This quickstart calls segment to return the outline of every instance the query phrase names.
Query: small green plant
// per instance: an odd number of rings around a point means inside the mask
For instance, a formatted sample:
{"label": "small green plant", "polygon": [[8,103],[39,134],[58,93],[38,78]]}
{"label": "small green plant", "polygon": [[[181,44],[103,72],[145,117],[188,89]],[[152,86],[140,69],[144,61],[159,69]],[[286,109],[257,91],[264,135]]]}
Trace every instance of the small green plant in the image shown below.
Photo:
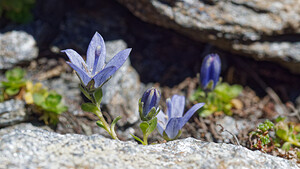
{"label": "small green plant", "polygon": [[33,19],[33,16],[31,10],[33,7],[35,3],[35,0],[1,0],[0,3],[0,17],[4,17],[18,23],[24,23],[29,21]]}
{"label": "small green plant", "polygon": [[256,130],[251,132],[250,133],[250,141],[253,135],[254,136],[258,139],[255,139],[255,143],[252,145],[250,146],[254,146],[254,148],[264,151],[268,149],[267,148],[268,145],[271,141],[271,139],[269,135],[269,132],[274,129],[274,124],[270,121],[268,119],[263,123],[259,124]]}
{"label": "small green plant", "polygon": [[5,75],[7,80],[8,81],[2,81],[1,84],[2,91],[0,93],[2,96],[1,95],[0,101],[2,97],[3,101],[4,99],[4,95],[6,94],[9,96],[13,96],[19,93],[21,88],[25,86],[26,82],[24,78],[25,74],[25,72],[23,69],[19,68],[14,68],[14,69],[6,71]]}
{"label": "small green plant", "polygon": [[281,147],[281,149],[288,151],[291,147],[293,145],[299,147],[300,147],[300,127],[299,123],[297,126],[295,123],[285,121],[285,118],[280,117],[276,119],[275,132],[276,135],[275,144],[278,147],[282,146]]}
{"label": "small green plant", "polygon": [[[261,150],[265,152],[270,148],[269,152],[270,151],[274,148],[279,146],[282,150],[289,151],[292,146],[295,146],[300,147],[300,125],[290,122],[286,122],[285,119],[287,118],[279,117],[275,120],[275,126],[271,121],[267,120],[263,123],[259,124],[259,125],[256,130],[249,133],[250,137],[251,147]],[[274,131],[275,135],[272,137],[268,136],[270,131]],[[252,136],[255,136],[255,139],[253,141]],[[254,142],[253,146],[252,142]]]}
{"label": "small green plant", "polygon": [[191,100],[193,101],[200,102],[204,102],[205,104],[202,109],[198,111],[200,116],[205,117],[206,117],[216,112],[222,111],[223,112],[227,115],[231,116],[232,114],[232,110],[231,112],[232,106],[232,99],[236,98],[241,92],[243,88],[239,85],[233,85],[231,86],[227,83],[218,83],[213,91],[207,92],[204,90],[200,88],[198,88],[196,92],[192,95]]}
{"label": "small green plant", "polygon": [[[53,125],[57,124],[59,115],[63,112],[67,111],[67,107],[63,105],[62,101],[62,96],[54,92],[49,92],[47,88],[46,88],[40,83],[33,84],[31,80],[24,80],[25,72],[22,68],[15,68],[14,69],[6,71],[5,74],[7,81],[0,81],[0,103],[10,98],[19,98],[24,99],[27,105],[33,105],[37,107],[36,113],[41,115],[40,119],[44,121],[47,124],[53,124]],[[19,91],[23,88],[23,92]]]}
{"label": "small green plant", "polygon": [[34,104],[35,104],[40,108],[43,113],[41,117],[39,118],[42,120],[47,124],[57,124],[59,115],[64,112],[67,111],[68,108],[62,103],[62,96],[54,92],[50,92],[47,96],[47,94],[35,93],[33,94],[33,98]]}

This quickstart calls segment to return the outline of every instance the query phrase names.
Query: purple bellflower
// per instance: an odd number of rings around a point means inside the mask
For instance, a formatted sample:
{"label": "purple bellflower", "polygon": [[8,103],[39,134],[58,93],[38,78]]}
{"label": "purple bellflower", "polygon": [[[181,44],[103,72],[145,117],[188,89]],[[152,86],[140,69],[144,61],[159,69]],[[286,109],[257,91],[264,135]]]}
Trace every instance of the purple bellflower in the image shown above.
{"label": "purple bellflower", "polygon": [[87,56],[86,63],[83,59],[75,50],[71,49],[67,49],[62,51],[68,56],[71,62],[67,62],[76,72],[84,86],[88,86],[93,89],[100,87],[120,68],[124,63],[128,57],[131,50],[131,48],[122,51],[118,53],[105,65],[106,53],[106,49],[104,41],[101,35],[97,31],[93,37],[89,44],[87,52]]}
{"label": "purple bellflower", "polygon": [[144,93],[140,101],[140,116],[143,121],[146,121],[151,119],[157,115],[157,110],[161,95],[159,91],[155,88],[153,87],[148,89],[144,92]]}
{"label": "purple bellflower", "polygon": [[208,86],[211,81],[213,84],[212,89],[214,89],[216,85],[219,80],[219,77],[221,69],[221,62],[218,54],[208,54],[204,59],[202,63],[202,65],[200,73],[200,81],[203,89],[206,89]]}
{"label": "purple bellflower", "polygon": [[168,98],[166,104],[167,102],[167,114],[166,114],[161,111],[158,113],[157,117],[158,121],[157,126],[159,133],[167,140],[172,140],[176,139],[180,136],[182,127],[184,126],[197,110],[204,106],[204,103],[199,103],[195,104],[192,108],[187,111],[183,117],[183,113],[185,104],[185,97],[183,96],[175,95],[171,98],[173,99]]}

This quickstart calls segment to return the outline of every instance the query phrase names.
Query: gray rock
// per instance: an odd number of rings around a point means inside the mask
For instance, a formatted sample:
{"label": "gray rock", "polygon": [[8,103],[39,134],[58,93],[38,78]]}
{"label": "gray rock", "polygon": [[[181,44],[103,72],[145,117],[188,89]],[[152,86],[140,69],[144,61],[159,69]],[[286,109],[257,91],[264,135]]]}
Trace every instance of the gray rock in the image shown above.
{"label": "gray rock", "polygon": [[0,103],[0,127],[4,127],[12,125],[18,123],[22,122],[28,119],[28,117],[25,111],[25,102],[20,100],[10,100]]}
{"label": "gray rock", "polygon": [[[254,123],[250,122],[246,120],[237,120],[229,116],[225,116],[225,117],[216,121],[216,124],[220,124],[224,129],[225,130],[229,131],[228,132],[224,131],[225,132],[221,132],[221,136],[223,136],[223,141],[227,143],[231,142],[230,141],[229,139],[234,139],[232,135],[230,134],[237,135],[241,132],[239,131],[241,131],[248,128],[253,128]],[[220,131],[221,127],[218,125],[216,125],[216,130],[219,131]],[[229,132],[231,133],[228,133]]]}
{"label": "gray rock", "polygon": [[129,9],[136,16],[147,22],[173,29],[194,39],[204,42],[208,42],[222,49],[243,55],[254,57],[260,60],[266,60],[275,61],[286,67],[296,73],[300,73],[300,50],[299,46],[300,42],[300,1],[296,0],[270,0],[266,1],[248,0],[217,0],[219,1],[209,0],[204,1],[196,0],[182,0],[178,1],[154,0],[117,0]]}
{"label": "gray rock", "polygon": [[[130,60],[128,59],[124,64],[112,77],[103,87],[103,97],[102,104],[107,107],[110,115],[114,118],[118,116],[122,116],[122,119],[118,123],[118,125],[123,126],[128,123],[132,124],[138,121],[139,117],[138,108],[138,101],[141,96],[140,92],[142,87],[139,79],[139,76],[133,67],[130,66]],[[106,61],[108,61],[116,54],[120,51],[125,49],[128,45],[122,40],[115,40],[106,42],[107,56]]]}
{"label": "gray rock", "polygon": [[9,69],[13,67],[16,64],[20,63],[24,61],[29,61],[34,59],[37,58],[38,54],[38,49],[36,46],[36,42],[33,37],[25,32],[21,31],[10,31],[12,32],[7,32],[3,34],[0,33],[0,70],[3,69]]}
{"label": "gray rock", "polygon": [[[38,128],[34,126],[30,123],[19,123],[21,124],[17,124],[7,127],[6,127],[2,129],[0,129],[0,138],[4,135],[9,133],[12,132],[17,129],[18,130],[35,130]],[[38,127],[41,128],[45,130],[53,132],[53,131],[50,127],[45,125],[46,126],[42,126]]]}
{"label": "gray rock", "polygon": [[242,147],[229,144],[211,143],[205,142],[191,138],[169,142],[168,143],[145,146],[132,142],[125,142],[108,139],[98,135],[88,136],[72,134],[63,135],[39,129],[34,130],[16,130],[10,133],[0,137],[0,168],[16,168],[20,169],[31,168],[100,168],[102,169],[109,168],[200,168],[280,168],[284,169],[288,168],[292,169],[297,167],[296,163],[282,158],[276,157],[256,151],[252,151]]}

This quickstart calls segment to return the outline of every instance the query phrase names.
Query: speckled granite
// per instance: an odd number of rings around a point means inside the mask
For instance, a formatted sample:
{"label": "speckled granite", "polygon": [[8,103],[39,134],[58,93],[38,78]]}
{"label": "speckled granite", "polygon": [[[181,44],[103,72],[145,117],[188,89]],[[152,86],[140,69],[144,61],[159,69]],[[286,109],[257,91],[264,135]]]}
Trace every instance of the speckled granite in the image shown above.
{"label": "speckled granite", "polygon": [[108,168],[206,168],[234,168],[238,169],[245,168],[291,168],[289,169],[298,168],[295,163],[287,160],[262,153],[258,151],[252,151],[245,148],[229,144],[221,144],[205,142],[191,138],[169,142],[164,144],[160,144],[147,146],[143,146],[133,142],[127,142],[111,140],[99,135],[88,136],[72,134],[63,135],[38,129],[33,130],[15,130],[0,137],[0,168],[56,168],[99,168],[103,169]]}
{"label": "speckled granite", "polygon": [[4,33],[0,33],[0,70],[3,69],[9,69],[13,67],[14,65],[25,61],[29,61],[34,59],[37,58],[38,54],[38,49],[36,45],[36,42],[32,35],[29,34],[23,31],[12,31]]}

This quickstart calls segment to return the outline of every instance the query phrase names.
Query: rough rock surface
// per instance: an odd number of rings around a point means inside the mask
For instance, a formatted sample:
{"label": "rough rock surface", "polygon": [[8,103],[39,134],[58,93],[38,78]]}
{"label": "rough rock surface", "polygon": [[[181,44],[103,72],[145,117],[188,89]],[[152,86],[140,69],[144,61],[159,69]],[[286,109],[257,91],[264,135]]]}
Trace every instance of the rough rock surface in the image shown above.
{"label": "rough rock surface", "polygon": [[285,66],[296,73],[300,73],[300,0],[270,0],[266,1],[252,0],[182,0],[178,1],[164,0],[117,0],[124,5],[135,15],[145,21],[159,25],[164,27],[173,29],[194,39],[213,44],[224,50],[231,51],[240,54],[253,57],[262,60],[269,60],[276,61]]}
{"label": "rough rock surface", "polygon": [[137,145],[138,143],[117,141],[105,138],[99,135],[88,136],[72,134],[63,135],[39,129],[34,130],[15,130],[0,137],[0,168],[93,168],[152,168],[284,168],[298,168],[296,164],[287,160],[262,153],[258,151],[252,151],[245,148],[233,145],[212,143],[205,142],[191,138],[184,139],[161,144],[147,146]]}
{"label": "rough rock surface", "polygon": [[38,54],[38,49],[36,46],[36,42],[33,37],[25,32],[21,31],[10,31],[12,32],[8,32],[4,33],[5,34],[0,33],[0,70],[3,69],[9,69],[13,67],[16,64],[20,63],[24,61],[29,61],[34,59],[37,58]]}
{"label": "rough rock surface", "polygon": [[0,103],[0,128],[3,127],[9,126],[14,124],[22,122],[26,120],[27,120],[28,116],[26,115],[25,108],[25,102],[20,100],[10,100]]}
{"label": "rough rock surface", "polygon": [[[223,132],[222,131],[221,136],[223,136],[223,138],[227,138],[223,141],[227,143],[231,141],[228,139],[233,139],[233,136],[230,133],[231,133],[235,135],[238,135],[240,131],[241,131],[248,128],[253,128],[254,123],[246,120],[236,120],[233,118],[229,116],[225,116],[224,118],[217,120],[216,124],[220,124],[224,129],[225,130],[227,130],[228,132]],[[219,131],[221,129],[219,125],[216,125],[216,130]]]}

